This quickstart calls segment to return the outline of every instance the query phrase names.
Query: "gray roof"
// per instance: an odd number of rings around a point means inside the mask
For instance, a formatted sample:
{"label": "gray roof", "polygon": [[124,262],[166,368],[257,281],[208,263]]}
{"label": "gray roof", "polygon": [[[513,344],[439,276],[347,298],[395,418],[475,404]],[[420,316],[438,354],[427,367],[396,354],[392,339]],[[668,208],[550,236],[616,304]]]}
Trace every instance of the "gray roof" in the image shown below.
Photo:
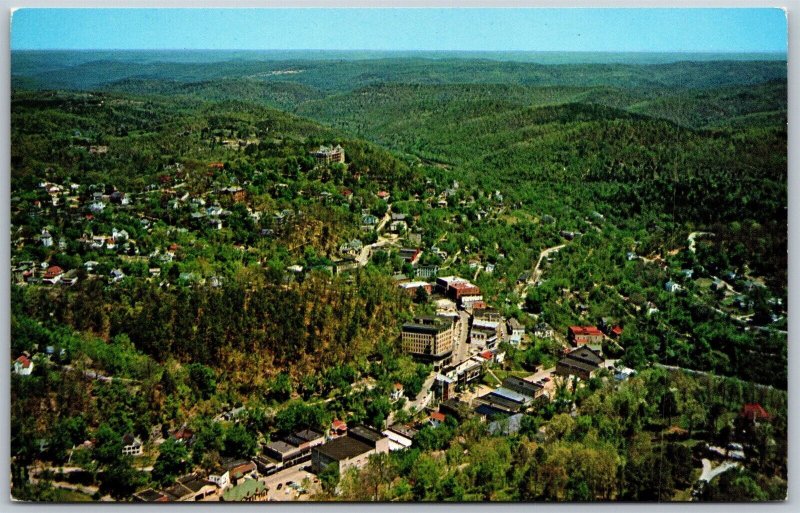
{"label": "gray roof", "polygon": [[345,436],[337,438],[313,449],[337,461],[349,459],[373,450],[373,447],[353,438],[349,436]]}

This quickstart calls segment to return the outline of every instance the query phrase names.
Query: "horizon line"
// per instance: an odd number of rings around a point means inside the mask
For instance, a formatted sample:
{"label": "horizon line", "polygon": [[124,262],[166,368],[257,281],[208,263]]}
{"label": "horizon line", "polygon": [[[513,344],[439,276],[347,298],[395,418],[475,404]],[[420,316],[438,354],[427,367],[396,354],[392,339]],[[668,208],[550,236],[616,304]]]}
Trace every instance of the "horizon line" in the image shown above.
{"label": "horizon line", "polygon": [[787,50],[701,50],[535,50],[511,49],[505,50],[445,49],[369,49],[365,48],[349,49],[325,48],[15,48],[11,48],[11,52],[16,51],[308,51],[323,52],[327,51],[336,52],[447,52],[452,53],[456,52],[467,53],[509,53],[513,52],[520,53],[644,53],[655,54],[676,53],[699,54],[788,54]]}

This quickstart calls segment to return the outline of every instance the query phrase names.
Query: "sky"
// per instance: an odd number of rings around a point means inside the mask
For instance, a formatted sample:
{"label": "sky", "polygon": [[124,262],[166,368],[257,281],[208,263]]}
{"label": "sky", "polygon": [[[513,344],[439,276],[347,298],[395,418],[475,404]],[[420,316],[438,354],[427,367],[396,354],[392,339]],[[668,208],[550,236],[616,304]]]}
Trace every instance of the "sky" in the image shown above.
{"label": "sky", "polygon": [[11,50],[36,49],[179,49],[288,50],[299,49],[362,50],[554,51],[593,52],[703,52],[714,53],[785,52],[787,48],[787,27],[784,11],[776,9],[461,9],[21,9],[13,13],[11,32]]}

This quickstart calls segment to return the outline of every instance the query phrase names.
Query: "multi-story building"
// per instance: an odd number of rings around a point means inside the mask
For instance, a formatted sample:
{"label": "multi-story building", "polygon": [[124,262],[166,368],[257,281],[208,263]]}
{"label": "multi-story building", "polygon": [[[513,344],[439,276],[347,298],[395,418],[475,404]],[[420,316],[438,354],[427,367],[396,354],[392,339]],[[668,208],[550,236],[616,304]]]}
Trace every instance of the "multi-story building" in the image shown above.
{"label": "multi-story building", "polygon": [[452,353],[454,342],[454,323],[449,318],[437,317],[416,317],[413,322],[404,324],[402,328],[402,348],[404,352],[431,360],[441,361]]}
{"label": "multi-story building", "polygon": [[333,147],[320,146],[319,150],[311,153],[316,159],[318,164],[341,163],[345,163],[345,154],[344,150],[339,144]]}
{"label": "multi-story building", "polygon": [[576,346],[601,344],[604,336],[601,330],[594,326],[571,326],[568,330],[568,339],[572,344]]}

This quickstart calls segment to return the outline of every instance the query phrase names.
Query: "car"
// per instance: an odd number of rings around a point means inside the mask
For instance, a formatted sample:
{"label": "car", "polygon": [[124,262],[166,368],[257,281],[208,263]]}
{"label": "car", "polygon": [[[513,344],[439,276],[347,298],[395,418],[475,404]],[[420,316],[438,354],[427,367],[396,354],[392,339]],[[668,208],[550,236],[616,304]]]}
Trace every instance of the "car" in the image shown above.
{"label": "car", "polygon": [[550,378],[548,377],[546,377],[542,379],[543,383],[544,381],[545,383],[550,381]]}
{"label": "car", "polygon": [[283,487],[283,483],[279,483],[276,488],[278,490],[279,490]]}

